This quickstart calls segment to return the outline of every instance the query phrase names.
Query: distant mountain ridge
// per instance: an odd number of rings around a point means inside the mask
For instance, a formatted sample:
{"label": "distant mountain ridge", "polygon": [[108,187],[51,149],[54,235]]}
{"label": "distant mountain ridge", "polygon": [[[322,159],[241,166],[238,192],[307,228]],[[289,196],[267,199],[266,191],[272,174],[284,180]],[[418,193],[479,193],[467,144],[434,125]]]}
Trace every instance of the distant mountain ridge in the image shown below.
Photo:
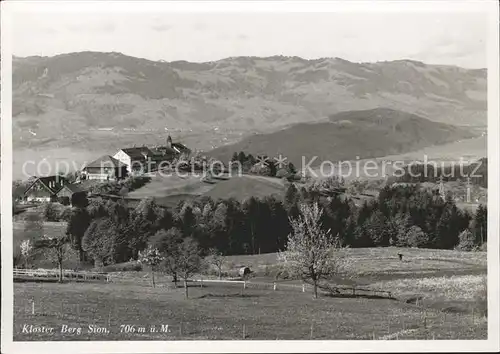
{"label": "distant mountain ridge", "polygon": [[288,162],[292,162],[297,166],[304,166],[303,161],[307,164],[314,159],[310,166],[317,166],[324,161],[330,161],[334,162],[387,156],[416,150],[427,146],[443,144],[476,136],[473,132],[466,129],[444,123],[434,122],[412,114],[385,108],[369,110],[343,112],[330,116],[328,122],[314,123],[301,123],[275,133],[254,135],[234,144],[221,147],[211,151],[210,155],[225,162],[230,161],[234,152],[238,153],[242,151],[255,155],[266,155],[272,158],[281,155],[285,156]]}
{"label": "distant mountain ridge", "polygon": [[[329,116],[339,112],[384,107],[416,114],[433,121],[472,126],[486,125],[486,69],[466,69],[450,66],[430,65],[408,60],[372,63],[355,63],[337,58],[308,60],[296,57],[275,56],[266,58],[248,57],[235,57],[204,63],[150,61],[116,53],[82,52],[46,57],[13,58],[13,129],[14,147],[41,145],[71,146],[77,144],[91,148],[101,142],[90,133],[91,128],[113,127],[117,130],[145,130],[162,133],[167,129],[179,131],[178,135],[196,133],[197,148],[206,149],[236,141],[251,133],[274,132],[297,123],[327,121]],[[123,139],[118,133],[114,139]]]}

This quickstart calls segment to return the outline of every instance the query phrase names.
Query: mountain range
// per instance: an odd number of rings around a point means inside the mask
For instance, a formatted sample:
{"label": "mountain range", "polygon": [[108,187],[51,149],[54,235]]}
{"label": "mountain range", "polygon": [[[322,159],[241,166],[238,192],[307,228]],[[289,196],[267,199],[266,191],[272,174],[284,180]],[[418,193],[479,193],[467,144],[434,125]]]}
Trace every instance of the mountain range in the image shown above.
{"label": "mountain range", "polygon": [[[405,117],[399,124],[404,128],[418,116],[426,120],[415,129],[423,135],[419,141],[408,145],[414,147],[467,134],[448,125],[438,125],[447,133],[430,139],[431,123],[436,122],[471,127],[486,126],[486,69],[466,69],[452,66],[430,65],[410,60],[370,63],[356,63],[338,58],[308,60],[297,57],[235,57],[204,63],[152,61],[128,56],[119,53],[82,52],[46,57],[13,57],[13,148],[78,146],[83,149],[108,149],[135,143],[155,144],[164,140],[166,132],[196,149],[208,150],[256,136],[282,140],[280,131],[308,129],[319,134],[340,128],[358,142],[363,138],[355,131],[381,127],[360,121],[360,111]],[[387,143],[394,141],[393,151],[412,133],[393,130]],[[338,114],[351,114],[349,119],[340,119]],[[353,114],[357,116],[353,125],[342,121],[352,121]],[[340,142],[338,132],[331,136]],[[388,110],[377,111],[381,106]]]}

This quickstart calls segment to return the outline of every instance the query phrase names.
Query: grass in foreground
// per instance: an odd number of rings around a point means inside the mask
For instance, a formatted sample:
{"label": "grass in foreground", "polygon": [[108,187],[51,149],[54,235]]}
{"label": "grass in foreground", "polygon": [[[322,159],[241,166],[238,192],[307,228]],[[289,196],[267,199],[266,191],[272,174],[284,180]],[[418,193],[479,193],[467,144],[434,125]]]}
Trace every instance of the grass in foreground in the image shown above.
{"label": "grass in foreground", "polygon": [[[438,311],[425,311],[415,306],[394,300],[357,298],[335,298],[323,296],[313,301],[311,294],[306,292],[285,290],[242,289],[241,285],[221,284],[209,284],[202,288],[194,286],[190,288],[190,299],[185,299],[182,288],[176,289],[156,288],[134,285],[76,283],[16,283],[14,289],[14,341],[39,340],[141,340],[242,339],[245,332],[245,339],[274,340],[278,339],[287,340],[320,339],[324,340],[351,339],[486,339],[487,324],[484,319],[458,314],[448,314]],[[22,334],[22,328],[24,324],[54,327],[54,334]],[[80,335],[61,334],[61,325],[83,328]],[[109,334],[87,334],[88,325],[107,327]],[[120,325],[134,325],[136,333],[120,333]],[[162,325],[168,325],[169,333],[149,333],[153,325],[159,330]],[[35,301],[35,315],[32,314],[31,301]],[[140,327],[145,327],[145,333],[137,333]]]}

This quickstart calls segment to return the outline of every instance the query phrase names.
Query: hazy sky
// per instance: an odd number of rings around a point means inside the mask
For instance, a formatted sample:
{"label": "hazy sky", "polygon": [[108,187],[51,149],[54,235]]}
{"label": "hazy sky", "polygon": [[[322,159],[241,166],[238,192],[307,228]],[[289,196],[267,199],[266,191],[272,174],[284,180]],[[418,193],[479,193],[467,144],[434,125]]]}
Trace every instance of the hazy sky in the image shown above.
{"label": "hazy sky", "polygon": [[475,13],[363,13],[322,13],[241,14],[169,14],[142,13],[133,15],[125,14],[24,14],[13,19],[13,53],[18,56],[42,55],[51,56],[56,54],[88,50],[109,52],[115,51],[134,56],[155,60],[165,60],[210,61],[233,56],[269,56],[276,55],[299,56],[305,58],[338,57],[357,62],[367,62],[401,59],[413,59],[432,64],[447,64],[475,68],[487,67],[486,56],[487,23],[484,14]]}

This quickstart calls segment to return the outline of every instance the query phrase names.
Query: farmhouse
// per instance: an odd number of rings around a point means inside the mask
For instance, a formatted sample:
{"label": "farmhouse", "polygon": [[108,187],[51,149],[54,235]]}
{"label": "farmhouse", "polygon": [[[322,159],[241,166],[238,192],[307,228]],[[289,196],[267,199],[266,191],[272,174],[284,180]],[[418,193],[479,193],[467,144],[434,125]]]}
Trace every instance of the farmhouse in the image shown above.
{"label": "farmhouse", "polygon": [[36,177],[34,181],[28,186],[23,195],[23,201],[30,202],[48,202],[57,200],[57,193],[62,189],[65,184],[68,184],[67,180],[61,176],[46,176],[44,177]]}
{"label": "farmhouse", "polygon": [[144,171],[146,165],[152,162],[153,152],[149,148],[145,146],[135,147],[121,149],[112,157],[125,165],[128,173],[133,174]]}
{"label": "farmhouse", "polygon": [[118,180],[126,177],[127,173],[127,165],[120,161],[115,158],[108,155],[104,155],[93,161],[88,164],[83,168],[82,173],[85,179],[89,180],[112,181]]}
{"label": "farmhouse", "polygon": [[156,170],[158,165],[164,162],[171,162],[177,157],[183,154],[188,154],[192,151],[181,143],[174,143],[169,135],[166,141],[166,145],[162,146],[149,147],[145,146],[120,149],[113,157],[127,166],[127,171],[132,174],[148,172]]}
{"label": "farmhouse", "polygon": [[82,201],[86,199],[88,193],[87,189],[80,184],[64,184],[60,190],[58,191],[56,195],[59,202],[65,205],[77,205]]}

